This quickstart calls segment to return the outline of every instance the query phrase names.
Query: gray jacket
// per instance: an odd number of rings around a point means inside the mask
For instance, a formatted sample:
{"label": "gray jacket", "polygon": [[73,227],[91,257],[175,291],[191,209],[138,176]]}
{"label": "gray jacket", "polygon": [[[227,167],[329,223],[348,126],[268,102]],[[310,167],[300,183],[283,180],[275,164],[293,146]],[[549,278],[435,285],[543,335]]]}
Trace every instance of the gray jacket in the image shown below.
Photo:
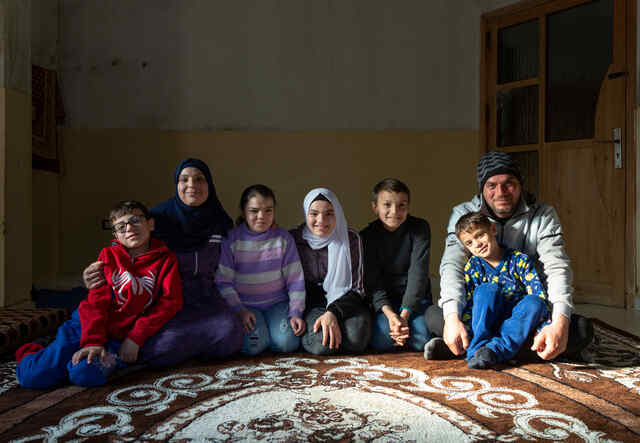
{"label": "gray jacket", "polygon": [[[523,192],[518,206],[513,215],[503,223],[495,219],[499,243],[506,247],[524,252],[533,260],[543,284],[547,289],[549,298],[554,310],[570,318],[573,309],[572,298],[572,274],[569,258],[565,250],[561,224],[554,208],[544,203],[526,203]],[[459,241],[455,233],[455,225],[459,218],[466,213],[480,211],[489,215],[483,204],[482,195],[476,195],[472,201],[463,203],[454,208],[449,220],[445,248],[440,267],[441,289],[439,303],[445,317],[452,312],[461,313],[466,303],[463,268],[470,255]]]}

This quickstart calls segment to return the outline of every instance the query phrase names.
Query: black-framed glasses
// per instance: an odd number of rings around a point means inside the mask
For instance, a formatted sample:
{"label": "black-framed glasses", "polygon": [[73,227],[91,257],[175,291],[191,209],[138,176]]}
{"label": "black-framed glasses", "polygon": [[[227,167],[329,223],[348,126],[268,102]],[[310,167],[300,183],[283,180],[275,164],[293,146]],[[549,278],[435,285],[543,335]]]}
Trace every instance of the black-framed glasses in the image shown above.
{"label": "black-framed glasses", "polygon": [[121,234],[125,232],[127,225],[131,225],[133,227],[139,226],[146,217],[143,215],[135,215],[131,217],[126,221],[120,222],[112,226],[112,231],[115,233],[119,233]]}

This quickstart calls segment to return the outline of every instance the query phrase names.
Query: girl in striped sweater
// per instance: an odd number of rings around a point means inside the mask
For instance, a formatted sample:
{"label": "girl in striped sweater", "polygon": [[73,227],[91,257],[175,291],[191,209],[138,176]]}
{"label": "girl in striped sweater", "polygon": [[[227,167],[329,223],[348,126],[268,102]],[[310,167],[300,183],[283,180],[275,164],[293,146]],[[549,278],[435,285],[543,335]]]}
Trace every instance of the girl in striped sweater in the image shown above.
{"label": "girl in striped sweater", "polygon": [[294,240],[288,231],[274,225],[276,199],[272,190],[266,186],[257,184],[249,187],[243,191],[240,202],[241,215],[238,219],[236,228],[232,229],[223,243],[219,265],[216,275],[216,284],[221,294],[241,319],[245,330],[242,352],[251,355],[256,355],[268,348],[275,352],[293,352],[300,346],[300,335],[305,333],[306,325],[302,318],[305,307],[305,284],[301,263]]}

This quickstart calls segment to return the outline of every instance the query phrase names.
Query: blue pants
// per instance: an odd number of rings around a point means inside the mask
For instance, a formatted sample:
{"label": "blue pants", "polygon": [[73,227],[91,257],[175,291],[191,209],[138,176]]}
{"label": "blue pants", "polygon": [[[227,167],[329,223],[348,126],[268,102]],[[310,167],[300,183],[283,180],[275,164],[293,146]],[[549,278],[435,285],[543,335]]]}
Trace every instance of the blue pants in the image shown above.
{"label": "blue pants", "polygon": [[548,316],[548,310],[545,302],[536,294],[526,295],[520,298],[514,296],[510,299],[504,296],[499,285],[490,283],[478,285],[474,292],[471,322],[472,338],[466,352],[467,360],[471,358],[477,349],[484,346],[492,350],[501,362],[514,357],[528,337]]}
{"label": "blue pants", "polygon": [[254,314],[256,318],[256,322],[252,331],[244,334],[242,350],[243,353],[251,356],[260,354],[268,348],[275,352],[282,353],[294,352],[300,347],[300,337],[296,336],[291,327],[288,316],[289,302],[281,302],[263,311],[253,308],[248,308],[250,312]]}
{"label": "blue pants", "polygon": [[[416,351],[423,351],[425,344],[429,341],[431,337],[427,329],[424,314],[427,307],[430,303],[425,300],[423,300],[417,312],[412,312],[408,320],[410,332],[410,336],[405,346]],[[395,343],[390,336],[389,324],[386,316],[380,311],[376,316],[372,332],[371,345],[373,348],[379,351],[387,352],[397,348],[394,344]],[[392,306],[395,312],[399,311],[400,305]]]}
{"label": "blue pants", "polygon": [[[34,389],[42,389],[67,383],[69,380],[73,385],[86,386],[99,386],[105,384],[108,376],[118,368],[127,366],[117,358],[117,364],[107,367],[101,363],[98,359],[94,359],[90,365],[85,358],[74,366],[71,361],[73,354],[80,349],[81,331],[80,319],[77,310],[72,313],[71,319],[65,322],[58,330],[55,340],[45,348],[35,353],[26,355],[19,363],[16,370],[17,379],[22,386]],[[122,342],[114,340],[109,340],[105,347],[107,351],[117,356]]]}

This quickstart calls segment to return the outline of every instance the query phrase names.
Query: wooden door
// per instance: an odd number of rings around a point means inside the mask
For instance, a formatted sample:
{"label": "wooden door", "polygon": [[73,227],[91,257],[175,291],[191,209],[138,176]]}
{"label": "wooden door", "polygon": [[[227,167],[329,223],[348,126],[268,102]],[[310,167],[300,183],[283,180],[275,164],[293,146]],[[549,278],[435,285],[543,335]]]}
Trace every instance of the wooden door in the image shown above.
{"label": "wooden door", "polygon": [[[514,153],[524,170],[525,187],[556,208],[563,225],[565,240],[574,273],[575,301],[627,307],[634,291],[634,205],[630,198],[635,195],[628,184],[634,179],[633,110],[635,67],[635,53],[630,54],[630,23],[635,33],[635,0],[561,0],[528,2],[483,16],[483,30],[485,37],[483,60],[483,138],[485,150],[502,150]],[[617,155],[614,139],[619,141]]]}

